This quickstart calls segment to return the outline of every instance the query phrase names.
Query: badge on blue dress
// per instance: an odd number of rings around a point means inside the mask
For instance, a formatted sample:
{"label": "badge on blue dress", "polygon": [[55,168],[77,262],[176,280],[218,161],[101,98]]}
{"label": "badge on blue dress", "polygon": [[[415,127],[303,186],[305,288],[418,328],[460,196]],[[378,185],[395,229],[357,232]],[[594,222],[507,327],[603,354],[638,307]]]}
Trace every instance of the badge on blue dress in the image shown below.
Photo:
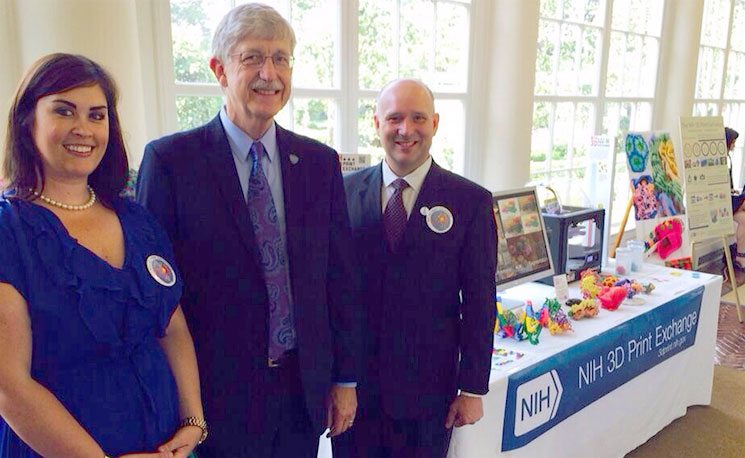
{"label": "badge on blue dress", "polygon": [[420,213],[426,217],[427,226],[434,232],[440,234],[446,233],[452,228],[454,219],[450,210],[443,206],[436,206],[429,209],[423,206],[420,210]]}
{"label": "badge on blue dress", "polygon": [[167,287],[170,287],[174,285],[176,281],[176,276],[174,271],[170,264],[163,258],[157,255],[151,255],[147,257],[146,262],[147,269],[151,276],[160,284]]}

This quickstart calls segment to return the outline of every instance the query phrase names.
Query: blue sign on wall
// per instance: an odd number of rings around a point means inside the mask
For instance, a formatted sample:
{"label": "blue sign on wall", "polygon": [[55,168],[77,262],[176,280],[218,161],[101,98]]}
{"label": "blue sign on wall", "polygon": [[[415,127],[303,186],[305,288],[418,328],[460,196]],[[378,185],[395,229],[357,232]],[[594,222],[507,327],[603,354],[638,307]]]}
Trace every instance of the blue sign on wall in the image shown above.
{"label": "blue sign on wall", "polygon": [[502,452],[522,447],[576,412],[647,370],[694,344],[696,335],[704,287],[698,288],[604,332],[595,337],[514,374],[509,377],[502,440]]}

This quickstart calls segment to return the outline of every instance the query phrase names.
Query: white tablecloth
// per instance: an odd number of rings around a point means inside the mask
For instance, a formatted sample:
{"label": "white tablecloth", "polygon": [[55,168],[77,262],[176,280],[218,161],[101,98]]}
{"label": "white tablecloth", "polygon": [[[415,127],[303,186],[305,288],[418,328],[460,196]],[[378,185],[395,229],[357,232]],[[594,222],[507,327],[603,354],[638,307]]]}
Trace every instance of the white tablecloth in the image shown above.
{"label": "white tablecloth", "polygon": [[[491,371],[490,392],[484,397],[484,417],[475,425],[456,428],[453,433],[448,458],[509,457],[620,457],[642,444],[675,419],[685,415],[688,406],[710,404],[715,345],[722,277],[713,275],[668,269],[646,264],[643,270],[635,276],[641,283],[653,282],[657,288],[650,296],[640,295],[646,300],[644,305],[621,306],[616,312],[601,310],[597,317],[573,322],[574,333],[552,336],[544,330],[537,346],[511,339],[496,338],[495,347],[515,350],[527,355],[521,359]],[[594,337],[607,330],[645,313],[699,286],[705,286],[699,316],[695,344],[644,372],[568,417],[523,447],[502,453],[502,432],[509,375],[517,372]],[[553,288],[539,284],[522,285],[518,291],[540,307],[545,297],[554,297]],[[573,297],[578,297],[575,284]]]}

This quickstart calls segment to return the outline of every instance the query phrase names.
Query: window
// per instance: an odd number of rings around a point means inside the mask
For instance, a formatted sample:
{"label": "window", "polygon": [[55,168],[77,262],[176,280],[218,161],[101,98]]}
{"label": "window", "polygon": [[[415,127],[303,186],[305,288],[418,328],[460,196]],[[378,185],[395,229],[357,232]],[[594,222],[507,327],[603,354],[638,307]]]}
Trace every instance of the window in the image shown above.
{"label": "window", "polygon": [[[440,129],[433,140],[432,155],[441,166],[462,173],[465,147],[465,128],[469,112],[467,85],[470,61],[471,0],[263,0],[289,19],[297,36],[292,96],[289,102],[275,119],[283,126],[328,144],[340,151],[371,153],[375,161],[384,155],[372,125],[376,94],[385,83],[397,77],[419,78],[429,85],[435,94],[436,109],[441,115]],[[214,29],[228,10],[244,1],[226,0],[170,0],[170,10],[175,100],[173,117],[177,120],[177,128],[182,130],[202,124],[215,116],[222,103],[221,93],[208,66]]]}
{"label": "window", "polygon": [[[724,125],[732,127],[740,133],[733,155],[733,164],[743,164],[743,147],[745,140],[745,0],[706,0],[704,4],[704,14],[701,34],[693,114],[697,116],[723,115]],[[733,167],[733,179],[736,187],[740,187],[743,180],[743,171],[741,167]]]}
{"label": "window", "polygon": [[[566,204],[585,206],[592,201],[582,190],[587,187],[583,181],[588,164],[587,148],[591,134],[605,134],[616,138],[616,176],[613,194],[613,208],[618,209],[611,216],[611,231],[617,231],[630,193],[622,145],[623,135],[630,130],[647,130],[651,129],[664,0],[541,0],[534,100],[531,163],[531,177],[534,181],[552,186]],[[634,224],[630,220],[627,230]]]}

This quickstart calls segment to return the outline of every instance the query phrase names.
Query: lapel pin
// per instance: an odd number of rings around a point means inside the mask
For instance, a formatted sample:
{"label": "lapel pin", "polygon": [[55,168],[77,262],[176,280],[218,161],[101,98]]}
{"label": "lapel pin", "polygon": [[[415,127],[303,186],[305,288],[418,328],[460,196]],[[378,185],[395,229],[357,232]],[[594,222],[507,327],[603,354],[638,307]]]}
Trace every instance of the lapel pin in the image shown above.
{"label": "lapel pin", "polygon": [[424,206],[420,208],[420,214],[423,216],[427,216],[430,211],[430,210],[428,207]]}
{"label": "lapel pin", "polygon": [[170,287],[174,285],[176,281],[175,272],[169,263],[163,258],[157,255],[149,255],[146,260],[146,266],[148,271],[155,281],[164,286]]}
{"label": "lapel pin", "polygon": [[294,165],[298,163],[299,162],[299,158],[298,156],[294,154],[290,154],[289,157],[291,164]]}
{"label": "lapel pin", "polygon": [[426,222],[429,228],[434,232],[440,234],[446,233],[452,228],[454,220],[451,211],[443,206],[436,206],[428,210],[426,217]]}

